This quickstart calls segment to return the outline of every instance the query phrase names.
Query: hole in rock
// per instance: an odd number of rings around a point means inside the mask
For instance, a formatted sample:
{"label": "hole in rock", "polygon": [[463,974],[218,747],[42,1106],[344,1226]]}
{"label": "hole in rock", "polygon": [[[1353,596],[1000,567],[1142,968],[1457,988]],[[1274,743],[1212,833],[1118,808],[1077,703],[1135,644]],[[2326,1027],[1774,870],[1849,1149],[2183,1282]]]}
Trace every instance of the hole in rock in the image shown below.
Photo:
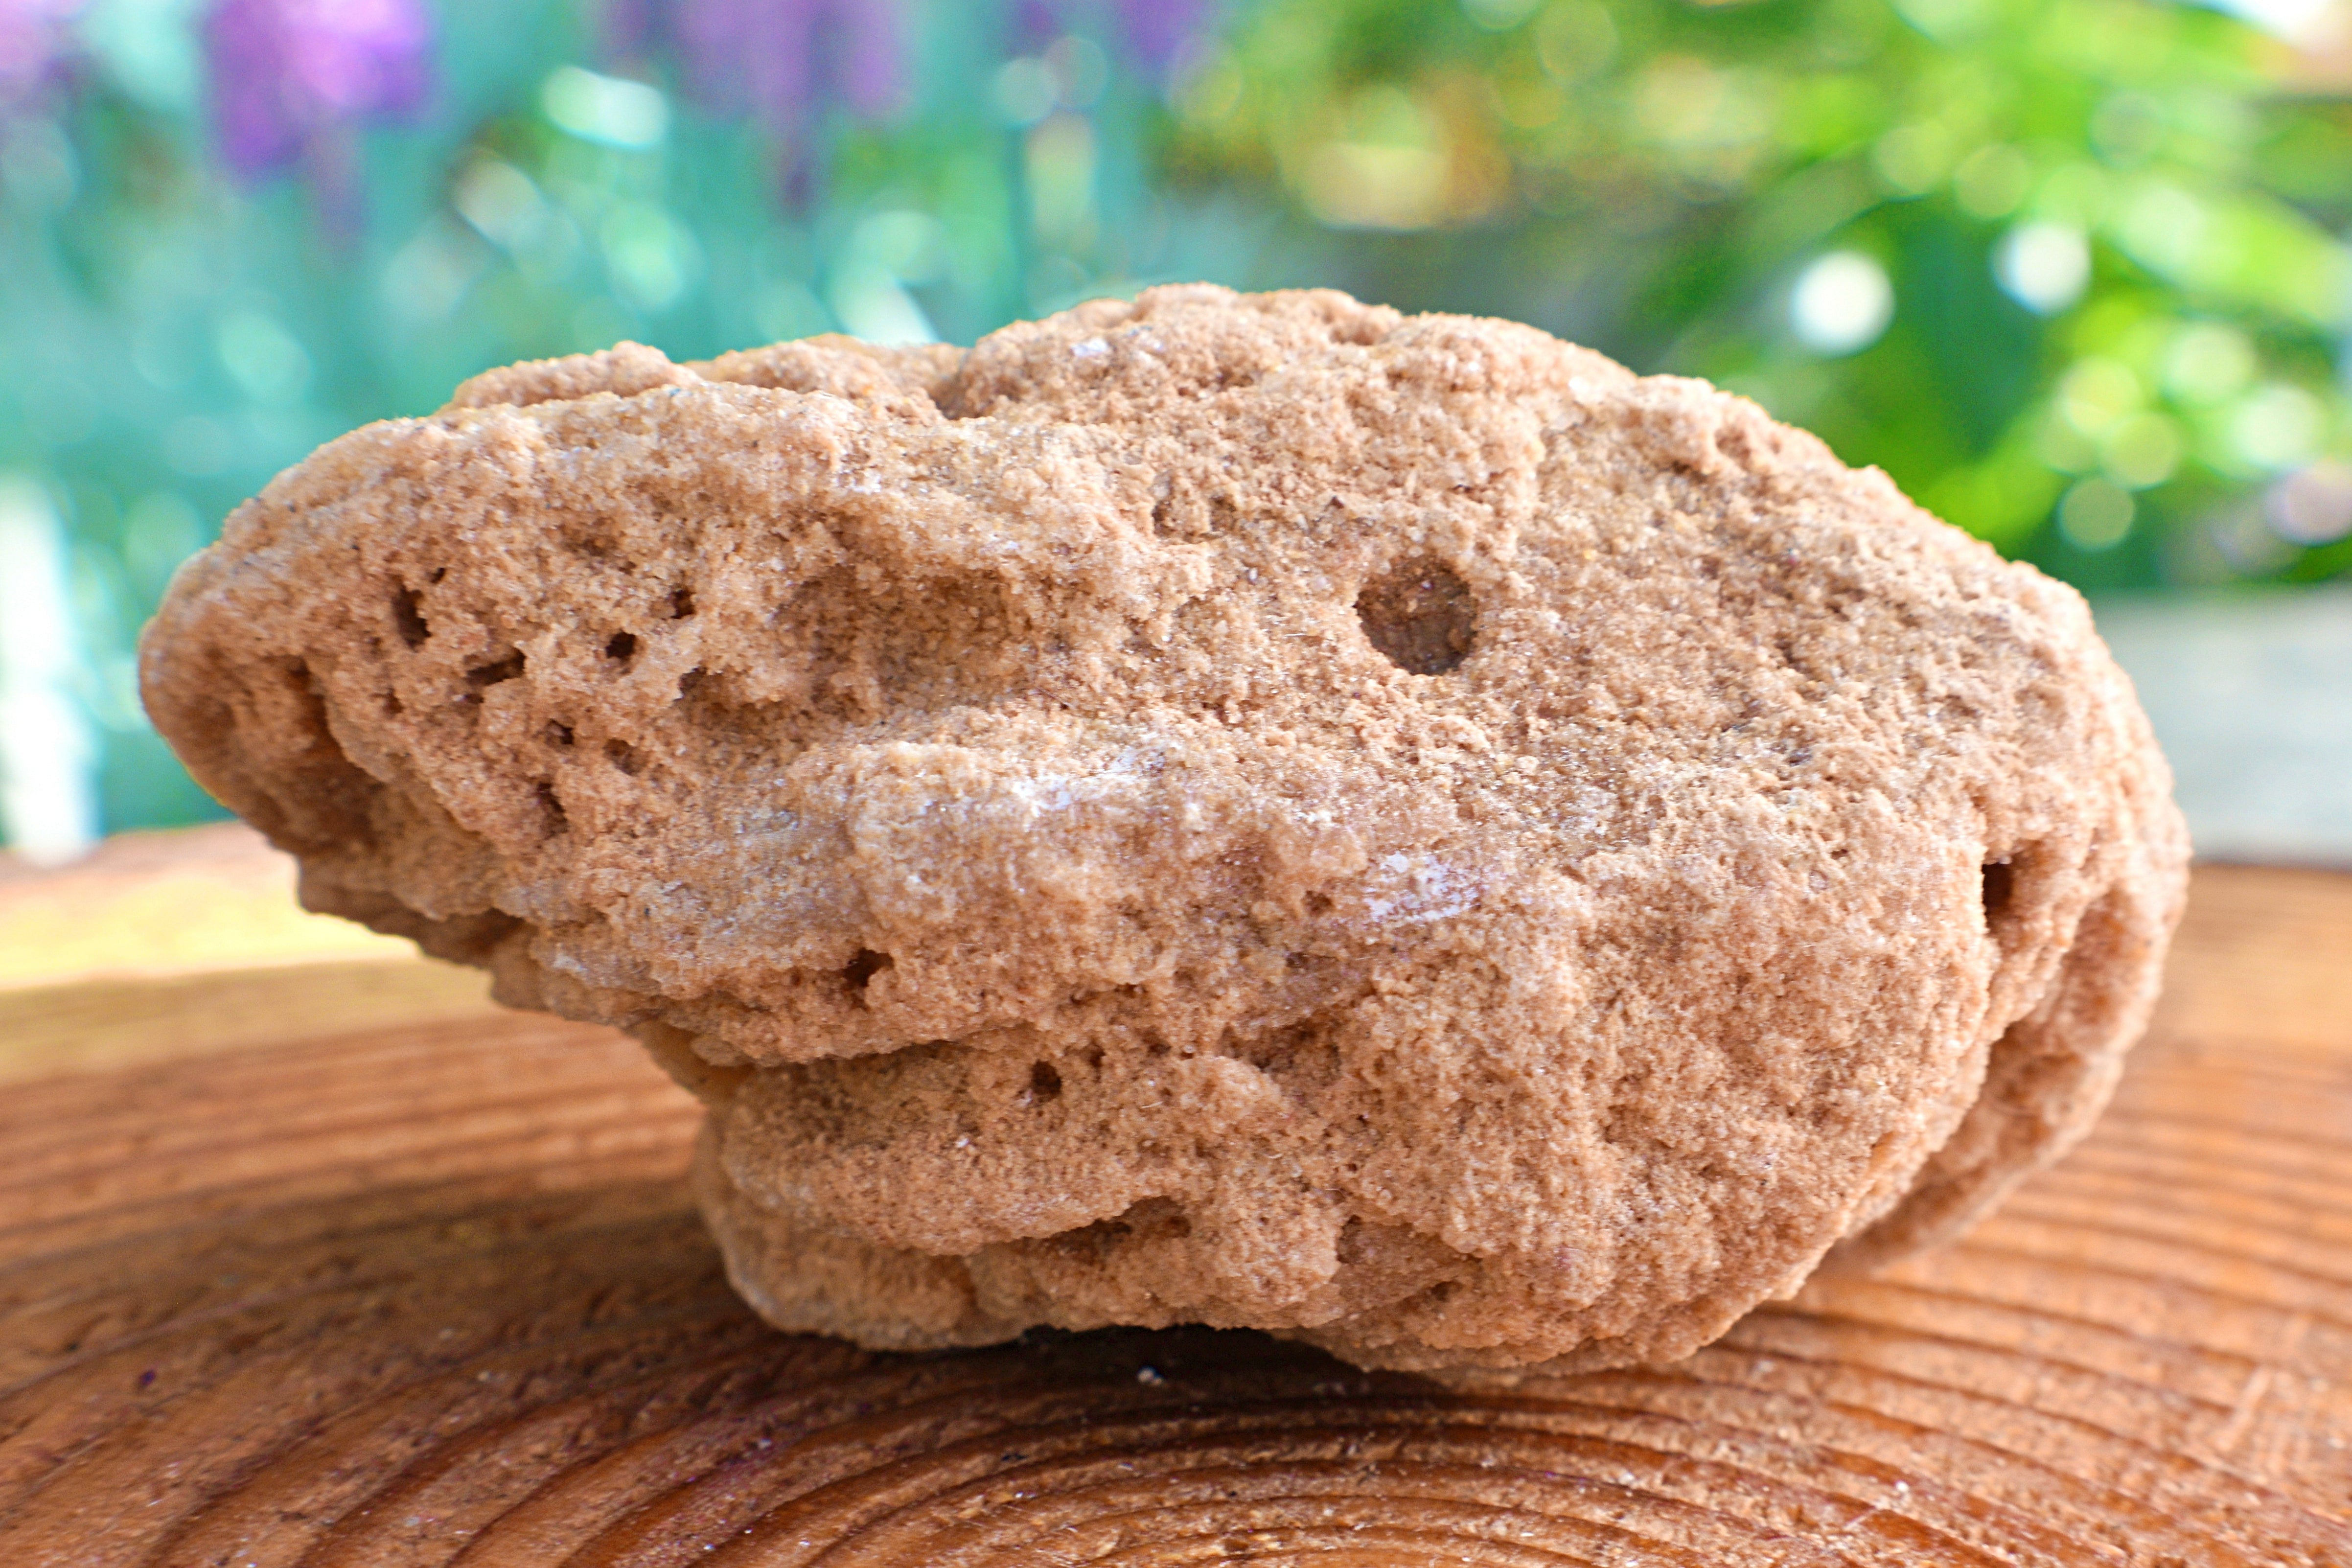
{"label": "hole in rock", "polygon": [[692,616],[697,609],[691,588],[681,586],[673,591],[669,597],[668,605],[670,617],[674,620],[683,619]]}
{"label": "hole in rock", "polygon": [[1986,863],[1982,868],[1982,901],[1988,930],[2006,913],[2013,894],[2014,868],[2007,860]]}
{"label": "hole in rock", "polygon": [[413,649],[422,646],[430,636],[430,630],[421,613],[418,594],[404,586],[394,595],[392,604],[395,626],[405,646]]}
{"label": "hole in rock", "polygon": [[624,740],[611,739],[605,742],[604,747],[604,755],[624,775],[635,776],[640,773],[642,764],[636,751]]}
{"label": "hole in rock", "polygon": [[1034,1063],[1030,1071],[1027,1099],[1030,1104],[1045,1104],[1059,1097],[1063,1087],[1060,1073],[1051,1063],[1041,1060]]}
{"label": "hole in rock", "polygon": [[1091,1263],[1100,1263],[1123,1245],[1137,1238],[1162,1241],[1180,1241],[1191,1235],[1191,1219],[1181,1205],[1166,1198],[1145,1198],[1113,1218],[1099,1221],[1028,1243],[1056,1254]]}
{"label": "hole in rock", "polygon": [[618,662],[625,663],[633,658],[637,648],[637,640],[633,634],[625,631],[616,634],[609,639],[604,648],[605,657]]}
{"label": "hole in rock", "polygon": [[525,669],[525,656],[519,649],[496,661],[468,669],[465,677],[467,686],[476,692],[520,677]]}
{"label": "hole in rock", "polygon": [[546,837],[554,837],[568,832],[568,816],[550,781],[541,781],[535,786],[534,798],[541,812],[545,822],[544,832]]}
{"label": "hole in rock", "polygon": [[1390,660],[1408,672],[1423,675],[1442,674],[1459,667],[1470,651],[1476,622],[1476,604],[1467,585],[1454,571],[1433,560],[1423,558],[1400,563],[1363,587],[1355,605],[1369,641]]}
{"label": "hole in rock", "polygon": [[574,742],[574,731],[571,726],[562,722],[551,721],[546,729],[546,737],[550,743],[559,748],[568,748]]}
{"label": "hole in rock", "polygon": [[1341,1063],[1337,1029],[1345,1009],[1335,1009],[1269,1032],[1230,1042],[1230,1054],[1266,1075],[1287,1092],[1312,1097],[1334,1084],[1339,1079]]}
{"label": "hole in rock", "polygon": [[862,995],[875,975],[894,966],[894,962],[889,954],[870,950],[860,949],[842,970],[843,978],[853,993]]}
{"label": "hole in rock", "polygon": [[1982,868],[1981,899],[1986,931],[2005,952],[2014,947],[2019,937],[2018,927],[2022,912],[2020,905],[2019,879],[2028,851],[2021,848],[1999,859],[1985,863]]}

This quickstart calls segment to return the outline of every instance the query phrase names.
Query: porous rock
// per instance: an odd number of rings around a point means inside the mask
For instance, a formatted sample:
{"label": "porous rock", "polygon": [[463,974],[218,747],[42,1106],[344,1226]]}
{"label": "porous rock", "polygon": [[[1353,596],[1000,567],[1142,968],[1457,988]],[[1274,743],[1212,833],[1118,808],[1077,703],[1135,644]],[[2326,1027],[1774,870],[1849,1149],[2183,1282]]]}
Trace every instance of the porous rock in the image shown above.
{"label": "porous rock", "polygon": [[738,1285],[774,1322],[899,1348],[990,1342],[1036,1325],[1207,1323],[1275,1329],[1372,1366],[1598,1365],[1684,1354],[1833,1255],[1861,1264],[1954,1234],[2086,1128],[2145,1017],[2182,892],[2186,843],[2148,729],[2076,594],[1967,538],[1742,400],[1492,321],[1402,316],[1325,291],[1248,297],[1197,286],[1089,305],[953,351],[814,340],[681,365],[638,346],[484,374],[435,415],[359,429],[276,479],[176,581],[142,650],[149,710],[201,783],[301,858],[304,900],[492,971],[502,1000],[630,1028],[710,1107],[695,1183]]}

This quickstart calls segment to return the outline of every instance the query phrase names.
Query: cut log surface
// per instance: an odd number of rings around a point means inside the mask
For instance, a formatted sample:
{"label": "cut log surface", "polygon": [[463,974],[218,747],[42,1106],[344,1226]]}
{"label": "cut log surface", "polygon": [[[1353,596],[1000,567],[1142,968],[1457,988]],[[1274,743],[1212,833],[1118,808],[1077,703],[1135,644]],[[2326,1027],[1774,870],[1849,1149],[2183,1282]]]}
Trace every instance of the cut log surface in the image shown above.
{"label": "cut log surface", "polygon": [[[2352,877],[2210,867],[2199,871],[2165,1008],[2098,1131],[1960,1244],[1868,1277],[1822,1280],[1682,1364],[1470,1391],[1354,1369],[1265,1336],[1206,1331],[1062,1335],[982,1352],[896,1356],[766,1330],[732,1296],[681,1180],[697,1110],[619,1036],[525,1016],[369,1014],[381,984],[322,1028],[333,965],[289,966],[285,1035],[254,1038],[269,972],[246,975],[236,1025],[207,1046],[219,975],[180,994],[185,1016],[159,1033],[153,988],[124,991],[147,1024],[69,1073],[56,996],[0,993],[0,1071],[11,1029],[42,1028],[39,1072],[0,1091],[0,1563],[14,1564],[1916,1564],[2352,1565]],[[75,1006],[104,1010],[82,975]]]}

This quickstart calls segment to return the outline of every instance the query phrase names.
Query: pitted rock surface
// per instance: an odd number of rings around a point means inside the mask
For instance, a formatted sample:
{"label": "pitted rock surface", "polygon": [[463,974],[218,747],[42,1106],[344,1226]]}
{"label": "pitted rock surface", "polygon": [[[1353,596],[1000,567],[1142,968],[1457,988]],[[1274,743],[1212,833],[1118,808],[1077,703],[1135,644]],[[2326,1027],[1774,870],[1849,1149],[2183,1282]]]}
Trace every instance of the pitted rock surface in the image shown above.
{"label": "pitted rock surface", "polygon": [[2145,1017],[2182,892],[2186,843],[2149,731],[2076,595],[1953,531],[1746,402],[1491,321],[1400,315],[1325,292],[1247,297],[1195,286],[1007,328],[968,352],[810,340],[682,366],[637,345],[479,376],[435,416],[364,427],[278,478],[177,580],[142,650],[149,710],[203,784],[302,860],[304,900],[493,971],[502,1000],[628,1027],[710,1106],[697,1185],[740,1289],[772,1321],[895,1348],[989,1342],[1038,1324],[1255,1325],[1388,1367],[1595,1365],[1684,1354],[1833,1256],[1860,1264],[1954,1234],[2087,1128]]}

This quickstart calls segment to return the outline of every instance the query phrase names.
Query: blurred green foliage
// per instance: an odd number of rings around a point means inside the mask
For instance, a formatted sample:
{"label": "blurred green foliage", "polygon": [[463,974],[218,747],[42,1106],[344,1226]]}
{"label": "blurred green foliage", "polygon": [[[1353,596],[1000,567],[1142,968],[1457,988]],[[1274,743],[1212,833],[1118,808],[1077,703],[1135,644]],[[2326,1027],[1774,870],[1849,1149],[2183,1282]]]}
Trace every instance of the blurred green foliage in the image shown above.
{"label": "blurred green foliage", "polygon": [[314,170],[245,181],[226,173],[207,122],[203,16],[194,0],[93,0],[70,16],[53,70],[0,101],[0,468],[36,483],[68,541],[76,700],[100,738],[99,817],[108,830],[209,814],[138,714],[130,647],[173,567],[272,473],[355,423],[431,410],[457,381],[490,364],[641,339],[682,358],[822,330],[967,341],[1007,321],[1164,279],[1207,278],[1247,288],[1328,284],[1402,307],[1524,319],[1649,370],[1707,376],[1822,434],[1849,462],[1879,464],[1924,504],[2001,547],[2095,590],[2326,576],[2352,569],[2352,442],[2340,369],[2351,305],[2352,71],[2213,11],[2144,0],[1259,0],[1208,15],[1169,59],[1137,47],[1131,5],[932,3],[904,8],[904,101],[887,115],[813,100],[785,133],[772,115],[713,112],[659,47],[614,45],[598,12],[570,0],[439,6],[434,95],[419,116],[347,128],[352,222]]}
{"label": "blurred green foliage", "polygon": [[2352,119],[2341,96],[2291,84],[2289,52],[2233,19],[2203,9],[2111,0],[1849,0],[1705,7],[1670,0],[1486,0],[1450,8],[1397,0],[1284,0],[1248,17],[1224,59],[1184,98],[1176,166],[1202,184],[1248,171],[1306,213],[1371,233],[1294,232],[1284,269],[1389,300],[1523,318],[1648,369],[1709,377],[1820,433],[1850,462],[1882,464],[1916,499],[1975,533],[2089,587],[2138,587],[2343,570],[2344,546],[2312,549],[2258,518],[2260,487],[2343,446],[2346,421],[2336,372],[2352,289],[2341,233],[2352,216]]}

